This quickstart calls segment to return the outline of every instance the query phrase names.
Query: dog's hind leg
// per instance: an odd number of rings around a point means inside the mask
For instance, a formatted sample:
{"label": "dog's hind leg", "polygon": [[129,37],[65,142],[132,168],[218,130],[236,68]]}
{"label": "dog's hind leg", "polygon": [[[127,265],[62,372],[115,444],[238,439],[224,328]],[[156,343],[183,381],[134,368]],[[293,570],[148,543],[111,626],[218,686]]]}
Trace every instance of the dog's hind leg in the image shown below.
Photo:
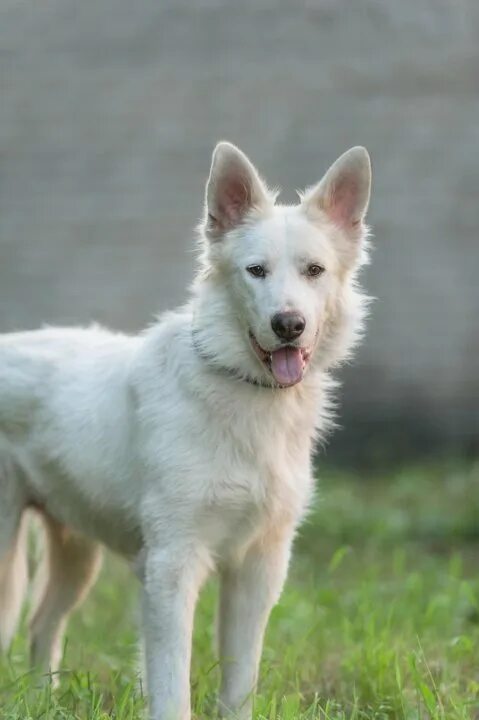
{"label": "dog's hind leg", "polygon": [[26,523],[22,522],[22,517],[24,506],[23,490],[16,483],[12,469],[7,463],[3,462],[0,467],[0,649],[6,650],[9,646],[17,625],[21,610],[27,583],[26,532]]}
{"label": "dog's hind leg", "polygon": [[13,518],[6,520],[3,516],[0,520],[0,648],[4,650],[8,649],[17,625],[21,611],[27,584],[26,531],[26,523],[22,523],[20,518],[15,518],[16,522],[12,522]]}
{"label": "dog's hind leg", "polygon": [[62,637],[69,614],[86,596],[98,573],[101,563],[101,551],[97,544],[77,534],[48,516],[43,515],[46,532],[46,545],[40,579],[40,585],[37,602],[32,614],[30,629],[30,642],[31,660],[33,667],[43,672],[57,672],[60,663],[62,650]]}

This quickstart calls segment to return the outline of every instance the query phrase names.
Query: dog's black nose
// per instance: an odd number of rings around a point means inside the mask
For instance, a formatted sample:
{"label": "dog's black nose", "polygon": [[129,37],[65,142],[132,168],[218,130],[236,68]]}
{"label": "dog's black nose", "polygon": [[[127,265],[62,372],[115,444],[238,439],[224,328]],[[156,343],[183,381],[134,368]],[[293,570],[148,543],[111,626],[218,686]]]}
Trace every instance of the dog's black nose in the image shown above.
{"label": "dog's black nose", "polygon": [[306,323],[305,318],[299,313],[295,311],[288,311],[286,312],[278,313],[273,316],[271,322],[272,329],[279,338],[283,340],[291,341],[299,337],[304,331]]}

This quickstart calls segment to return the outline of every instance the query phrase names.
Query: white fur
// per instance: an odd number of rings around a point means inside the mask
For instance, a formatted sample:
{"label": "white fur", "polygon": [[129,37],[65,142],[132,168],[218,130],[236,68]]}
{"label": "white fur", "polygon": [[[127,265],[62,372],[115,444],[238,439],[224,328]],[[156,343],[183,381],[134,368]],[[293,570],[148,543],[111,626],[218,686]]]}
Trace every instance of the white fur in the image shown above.
{"label": "white fur", "polygon": [[[366,304],[355,283],[356,272],[364,257],[364,217],[369,197],[369,159],[362,148],[347,152],[316,187],[307,192],[298,207],[278,206],[248,159],[234,146],[222,142],[215,151],[208,187],[200,266],[189,304],[165,316],[140,336],[132,337],[94,327],[87,329],[50,329],[5,335],[0,338],[0,632],[5,645],[11,637],[23,592],[24,558],[18,532],[25,509],[35,507],[47,526],[48,568],[32,621],[32,659],[37,666],[56,669],[59,661],[59,638],[67,616],[94,579],[98,566],[98,544],[103,544],[127,557],[142,580],[146,656],[151,715],[154,720],[186,720],[190,718],[189,671],[194,607],[202,582],[214,568],[221,574],[219,651],[223,669],[219,704],[223,713],[249,719],[265,625],[286,577],[293,536],[313,493],[311,458],[314,440],[329,427],[329,369],[346,357],[358,335]],[[302,381],[290,388],[269,387],[272,377],[253,349],[247,333],[252,332],[263,349],[272,350],[279,345],[271,327],[271,315],[289,308],[303,313],[307,323],[301,341],[313,354]],[[268,265],[267,278],[253,278],[245,268],[252,264]],[[326,271],[317,279],[304,275],[308,263],[319,263]]]}

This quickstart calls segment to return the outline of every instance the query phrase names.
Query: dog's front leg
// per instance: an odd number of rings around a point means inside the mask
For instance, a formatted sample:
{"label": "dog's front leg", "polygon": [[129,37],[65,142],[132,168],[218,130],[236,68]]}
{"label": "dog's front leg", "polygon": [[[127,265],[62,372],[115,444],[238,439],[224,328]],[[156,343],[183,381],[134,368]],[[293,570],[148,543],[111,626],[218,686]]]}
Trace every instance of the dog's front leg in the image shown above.
{"label": "dog's front leg", "polygon": [[287,572],[293,533],[289,531],[284,533],[279,537],[264,538],[250,549],[239,567],[224,570],[222,575],[219,626],[220,658],[222,669],[222,676],[219,705],[221,716],[244,720],[251,718],[252,706],[252,697],[256,684],[264,633],[271,608],[278,600]]}
{"label": "dog's front leg", "polygon": [[154,548],[147,551],[143,569],[144,599],[143,603],[147,685],[152,720],[190,720],[190,683],[189,678],[194,610],[200,586],[205,576],[205,566],[190,548]]}

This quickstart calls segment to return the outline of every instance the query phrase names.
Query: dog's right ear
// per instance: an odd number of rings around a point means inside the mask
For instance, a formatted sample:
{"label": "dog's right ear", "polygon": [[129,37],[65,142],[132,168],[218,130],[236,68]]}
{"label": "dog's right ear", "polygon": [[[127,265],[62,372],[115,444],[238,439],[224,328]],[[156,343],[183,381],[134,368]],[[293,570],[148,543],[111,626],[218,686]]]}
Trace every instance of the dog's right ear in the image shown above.
{"label": "dog's right ear", "polygon": [[232,144],[225,141],[218,143],[213,153],[211,168],[206,188],[204,231],[206,236],[213,241],[219,238],[225,233],[240,224],[252,209],[261,209],[269,204],[268,191],[258,174],[254,166],[242,151]]}

